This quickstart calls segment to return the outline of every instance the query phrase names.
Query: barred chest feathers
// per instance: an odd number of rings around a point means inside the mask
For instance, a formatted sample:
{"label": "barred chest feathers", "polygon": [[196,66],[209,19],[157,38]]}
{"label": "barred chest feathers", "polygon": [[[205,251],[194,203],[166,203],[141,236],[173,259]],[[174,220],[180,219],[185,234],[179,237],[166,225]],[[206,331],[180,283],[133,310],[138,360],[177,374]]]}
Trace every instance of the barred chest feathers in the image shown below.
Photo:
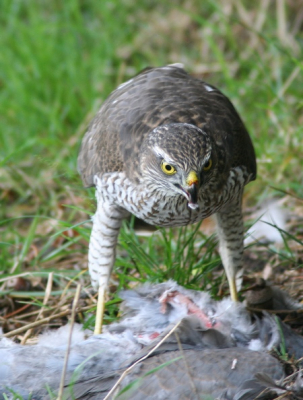
{"label": "barred chest feathers", "polygon": [[197,222],[208,217],[222,208],[232,200],[238,197],[249,177],[244,168],[237,168],[230,169],[230,173],[225,185],[220,192],[214,192],[210,186],[207,190],[200,189],[198,200],[199,207],[193,210],[188,207],[188,203],[185,197],[181,195],[171,194],[152,183],[143,183],[135,184],[126,177],[124,172],[115,172],[103,174],[101,177],[95,176],[96,195],[98,202],[102,202],[116,205],[126,210],[130,213],[150,224],[164,226],[183,226]]}

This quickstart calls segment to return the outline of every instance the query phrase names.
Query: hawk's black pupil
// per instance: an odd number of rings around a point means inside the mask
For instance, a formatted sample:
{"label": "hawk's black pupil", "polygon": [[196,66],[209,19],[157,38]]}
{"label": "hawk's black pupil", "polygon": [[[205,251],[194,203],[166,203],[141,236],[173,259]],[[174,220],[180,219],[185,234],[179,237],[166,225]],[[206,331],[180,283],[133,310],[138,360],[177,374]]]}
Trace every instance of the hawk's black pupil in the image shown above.
{"label": "hawk's black pupil", "polygon": [[208,168],[210,164],[209,160],[204,166],[206,168]]}
{"label": "hawk's black pupil", "polygon": [[167,171],[171,171],[172,167],[170,165],[166,165],[166,169]]}

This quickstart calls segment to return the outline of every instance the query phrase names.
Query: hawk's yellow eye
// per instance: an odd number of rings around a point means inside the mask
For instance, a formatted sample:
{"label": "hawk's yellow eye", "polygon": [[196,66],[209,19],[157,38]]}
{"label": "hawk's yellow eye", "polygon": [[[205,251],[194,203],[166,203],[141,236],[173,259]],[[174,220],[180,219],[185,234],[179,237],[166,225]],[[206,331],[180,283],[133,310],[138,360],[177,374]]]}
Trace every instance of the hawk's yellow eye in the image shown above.
{"label": "hawk's yellow eye", "polygon": [[168,175],[172,175],[176,173],[176,169],[171,165],[168,163],[164,161],[162,161],[161,166],[162,171],[166,174]]}
{"label": "hawk's yellow eye", "polygon": [[210,158],[204,166],[203,169],[205,171],[211,170],[210,169],[212,166],[212,161]]}

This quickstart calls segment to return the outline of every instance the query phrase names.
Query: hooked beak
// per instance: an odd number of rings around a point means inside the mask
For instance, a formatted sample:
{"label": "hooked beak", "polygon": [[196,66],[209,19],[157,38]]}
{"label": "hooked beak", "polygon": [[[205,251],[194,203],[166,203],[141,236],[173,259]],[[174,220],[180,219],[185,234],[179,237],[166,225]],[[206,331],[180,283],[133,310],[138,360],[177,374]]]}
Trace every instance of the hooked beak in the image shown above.
{"label": "hooked beak", "polygon": [[188,198],[188,204],[189,208],[193,209],[197,209],[199,206],[197,202],[198,198],[198,185],[196,184],[192,184],[190,188],[187,190]]}
{"label": "hooked beak", "polygon": [[199,206],[197,203],[198,199],[199,181],[197,174],[193,171],[191,171],[188,175],[187,179],[186,180],[186,188],[182,187],[182,189],[186,195],[186,196],[188,200],[188,204],[189,208],[193,209],[197,209]]}

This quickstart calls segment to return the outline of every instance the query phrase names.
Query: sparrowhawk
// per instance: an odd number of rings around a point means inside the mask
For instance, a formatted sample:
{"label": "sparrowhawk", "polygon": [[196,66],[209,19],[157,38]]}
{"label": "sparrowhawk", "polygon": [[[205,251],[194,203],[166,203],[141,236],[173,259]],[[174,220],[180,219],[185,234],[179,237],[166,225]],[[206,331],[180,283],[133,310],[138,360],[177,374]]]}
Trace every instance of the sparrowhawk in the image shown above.
{"label": "sparrowhawk", "polygon": [[228,280],[232,299],[237,300],[236,280],[241,277],[242,269],[243,243],[242,195],[244,186],[256,177],[256,164],[254,148],[244,124],[229,99],[213,86],[189,75],[179,63],[159,68],[148,68],[116,89],[106,100],[91,123],[83,140],[78,159],[78,168],[86,187],[96,186],[97,210],[94,216],[89,248],[89,270],[93,286],[99,289],[99,301],[96,324],[100,326],[100,318],[104,307],[103,298],[115,259],[115,249],[122,220],[131,214],[153,225],[167,227],[188,225],[215,214],[219,239],[219,250]]}

